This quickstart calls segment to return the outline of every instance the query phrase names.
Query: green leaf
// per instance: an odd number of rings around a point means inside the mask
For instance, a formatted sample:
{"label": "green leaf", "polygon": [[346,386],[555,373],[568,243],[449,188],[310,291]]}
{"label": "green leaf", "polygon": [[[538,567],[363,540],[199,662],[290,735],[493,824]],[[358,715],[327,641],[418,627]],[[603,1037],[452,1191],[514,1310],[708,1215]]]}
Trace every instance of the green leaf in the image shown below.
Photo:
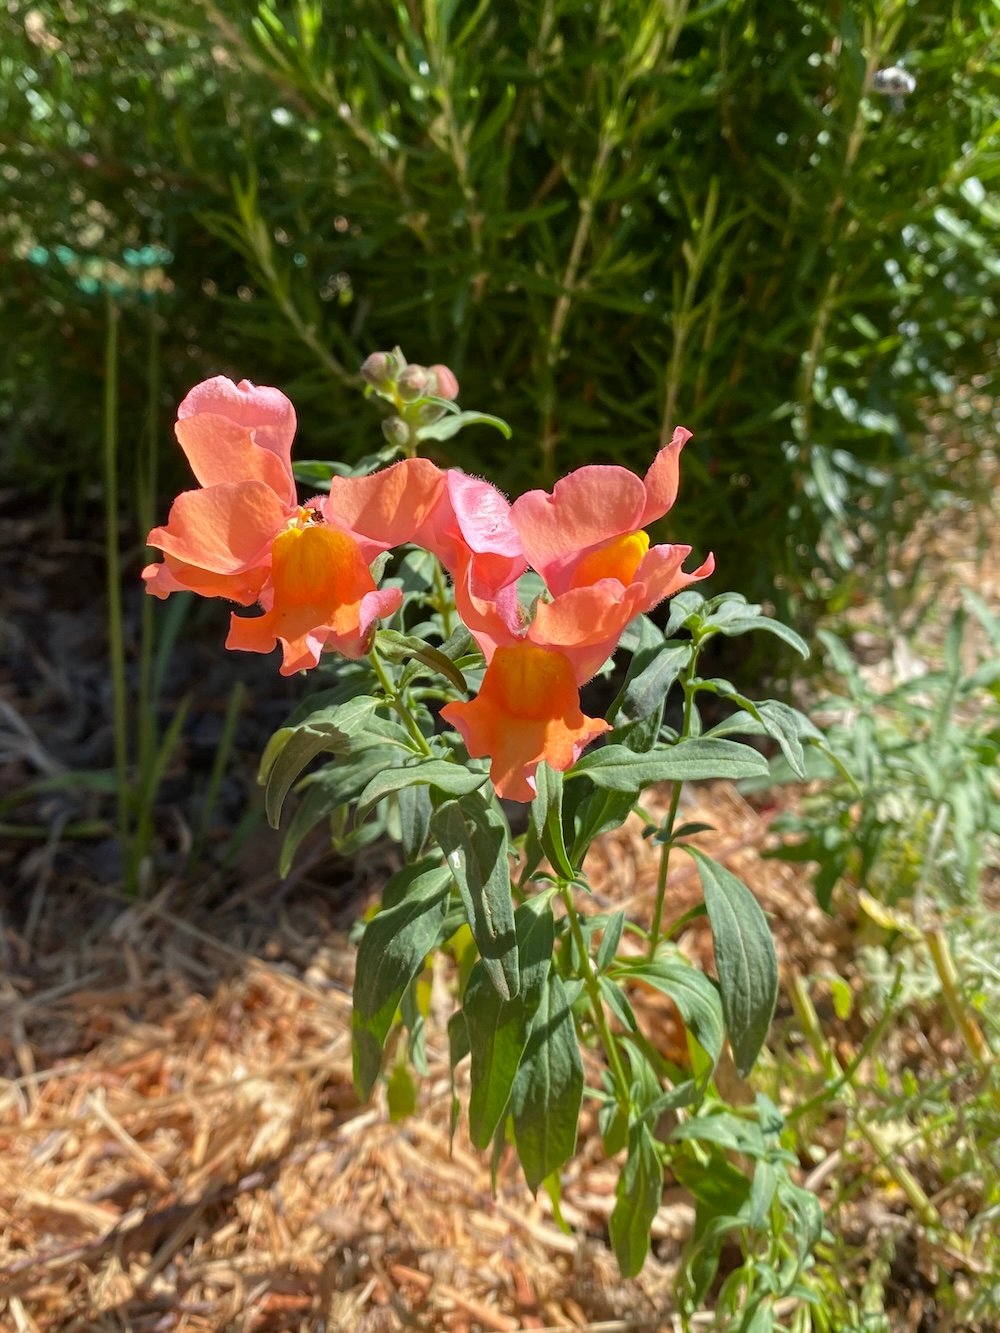
{"label": "green leaf", "polygon": [[395,751],[374,747],[344,761],[332,763],[303,779],[296,790],[304,794],[298,803],[282,844],[278,873],[284,878],[289,873],[295,854],[303,839],[322,819],[351,802],[372,777],[395,761]]}
{"label": "green leaf", "polygon": [[[808,659],[810,652],[808,645],[798,633],[782,623],[770,617],[759,614],[735,615],[720,623],[711,620],[712,627],[727,637],[734,637],[758,630],[766,631],[783,641],[800,654],[803,659]],[[754,607],[747,607],[746,610],[753,612]]]}
{"label": "green leaf", "polygon": [[563,832],[562,813],[563,775],[543,761],[536,770],[536,795],[531,806],[531,819],[539,845],[558,874],[570,880],[574,877],[575,872],[566,850]]}
{"label": "green leaf", "polygon": [[506,1109],[522,1055],[525,1049],[533,1016],[540,1003],[551,960],[554,937],[554,923],[550,905],[535,900],[519,908],[516,917],[517,943],[522,962],[522,988],[512,999],[502,999],[482,959],[473,967],[463,1001],[463,1007],[472,1059],[469,1110],[470,1135],[474,1144],[482,1150],[488,1145]]}
{"label": "green leaf", "polygon": [[461,1107],[455,1083],[455,1073],[458,1063],[469,1054],[469,1036],[465,1017],[461,1010],[456,1010],[449,1019],[447,1028],[449,1047],[449,1066],[451,1097],[450,1120],[450,1139],[452,1143],[459,1123]]}
{"label": "green leaf", "polygon": [[738,1333],[773,1333],[774,1324],[773,1305],[766,1299],[762,1299],[755,1309],[746,1313],[743,1320],[739,1326]]}
{"label": "green leaf", "polygon": [[742,1078],[748,1074],[765,1039],[776,1005],[778,986],[777,960],[772,935],[763,911],[746,885],[727,869],[693,847],[685,845],[684,850],[694,857],[698,867],[713,935],[723,1010],[737,1071]]}
{"label": "green leaf", "polygon": [[700,1221],[716,1217],[732,1218],[740,1213],[747,1201],[751,1183],[721,1152],[711,1151],[707,1163],[687,1154],[671,1160],[671,1170],[677,1181],[690,1191],[697,1201]]}
{"label": "green leaf", "polygon": [[415,1081],[409,1068],[404,1063],[396,1063],[387,1082],[387,1098],[390,1121],[397,1123],[413,1115],[417,1107],[417,1090]]}
{"label": "green leaf", "polygon": [[472,411],[462,411],[452,415],[446,416],[436,422],[422,426],[416,432],[417,439],[421,441],[429,440],[442,441],[450,439],[466,426],[478,424],[486,424],[492,426],[501,432],[507,440],[513,435],[510,426],[500,418],[489,414]]}
{"label": "green leaf", "polygon": [[661,706],[670,688],[679,677],[690,661],[693,649],[690,642],[665,641],[652,653],[642,655],[648,663],[629,680],[625,688],[622,701],[622,712],[627,719],[638,719],[648,715]]}
{"label": "green leaf", "polygon": [[432,671],[445,677],[462,694],[468,694],[468,686],[464,676],[453,660],[440,649],[415,636],[407,635],[392,630],[380,629],[377,634],[377,649],[388,660],[395,663],[414,658]]}
{"label": "green leaf", "polygon": [[332,477],[337,474],[337,468],[334,463],[325,461],[308,459],[293,463],[293,474],[296,480],[313,491],[328,491]]}
{"label": "green leaf", "polygon": [[638,1024],[630,1003],[623,989],[619,986],[607,975],[598,975],[598,982],[599,989],[605,1002],[615,1017],[627,1031],[638,1031]]}
{"label": "green leaf", "polygon": [[807,778],[803,741],[822,745],[825,739],[821,731],[800,711],[779,701],[767,700],[755,703],[737,691],[727,680],[704,680],[697,682],[697,688],[711,691],[737,704],[750,717],[744,718],[739,713],[711,731],[713,737],[725,734],[765,734],[776,740],[790,768],[801,781]]}
{"label": "green leaf", "polygon": [[705,596],[693,589],[685,589],[672,598],[669,605],[669,613],[663,636],[667,639],[682,628],[695,629],[702,623],[702,613],[706,605]]}
{"label": "green leaf", "polygon": [[389,794],[408,787],[429,786],[453,796],[459,796],[471,793],[483,785],[486,780],[487,774],[473,772],[454,762],[442,759],[427,759],[403,766],[384,770],[370,780],[358,799],[357,819],[361,820],[375,804]]}
{"label": "green leaf", "polygon": [[500,997],[509,1000],[517,995],[520,983],[510,875],[508,830],[501,814],[477,792],[458,801],[447,801],[432,816],[431,829],[447,859],[448,866],[458,887],[484,967]]}
{"label": "green leaf", "polygon": [[277,828],[285,798],[291,787],[308,763],[321,752],[348,753],[353,736],[365,727],[377,707],[377,700],[368,696],[362,696],[345,703],[312,715],[308,723],[292,728],[286,728],[275,735],[267,748],[261,767],[259,781],[265,786],[265,810],[270,826]]}
{"label": "green leaf", "polygon": [[632,791],[655,782],[697,780],[712,778],[734,779],[765,775],[768,771],[767,762],[757,751],[735,742],[704,737],[682,740],[667,750],[659,749],[648,754],[638,754],[620,745],[610,745],[582,757],[566,775],[567,780],[586,775],[596,786],[616,791]]}
{"label": "green leaf", "polygon": [[721,1147],[760,1159],[767,1151],[759,1124],[724,1111],[695,1116],[677,1125],[672,1131],[670,1137],[672,1141],[678,1142],[691,1140],[716,1144]]}
{"label": "green leaf", "polygon": [[451,877],[446,867],[437,865],[414,874],[415,867],[409,867],[400,876],[406,879],[405,896],[394,906],[378,913],[367,926],[358,951],[353,1001],[352,1038],[355,1083],[363,1100],[369,1097],[380,1069],[383,1045],[405,988],[422,968],[427,954],[438,943],[441,926],[446,917]]}
{"label": "green leaf", "polygon": [[626,915],[623,909],[614,913],[608,920],[604,928],[597,958],[598,972],[605,972],[613,965],[618,946],[623,933]]}
{"label": "green leaf", "polygon": [[792,1230],[800,1263],[809,1256],[823,1234],[824,1220],[823,1209],[815,1194],[791,1181],[786,1174],[778,1179],[777,1190],[780,1201],[792,1215]]}
{"label": "green leaf", "polygon": [[777,1168],[770,1160],[762,1159],[757,1162],[752,1182],[749,1200],[749,1226],[755,1230],[762,1231],[767,1227],[771,1205],[777,1187]]}
{"label": "green leaf", "polygon": [[582,988],[582,982],[565,983],[557,972],[550,971],[511,1093],[511,1108],[516,1146],[529,1188],[535,1192],[546,1177],[557,1171],[574,1153],[584,1086],[584,1073],[571,1006]]}
{"label": "green leaf", "polygon": [[691,1031],[714,1065],[721,1053],[726,1033],[719,991],[709,978],[677,952],[673,957],[660,955],[655,960],[643,960],[625,965],[619,964],[612,973],[615,980],[640,979],[666,995],[675,1003],[685,1024]]}
{"label": "green leaf", "polygon": [[609,1221],[610,1239],[622,1276],[628,1278],[636,1276],[642,1268],[649,1250],[651,1227],[662,1200],[663,1170],[653,1137],[647,1125],[641,1121],[629,1127],[627,1159],[616,1186],[616,1203]]}
{"label": "green leaf", "polygon": [[415,786],[400,789],[397,796],[400,832],[400,845],[407,860],[412,861],[418,858],[428,837],[433,808],[429,787],[425,786]]}

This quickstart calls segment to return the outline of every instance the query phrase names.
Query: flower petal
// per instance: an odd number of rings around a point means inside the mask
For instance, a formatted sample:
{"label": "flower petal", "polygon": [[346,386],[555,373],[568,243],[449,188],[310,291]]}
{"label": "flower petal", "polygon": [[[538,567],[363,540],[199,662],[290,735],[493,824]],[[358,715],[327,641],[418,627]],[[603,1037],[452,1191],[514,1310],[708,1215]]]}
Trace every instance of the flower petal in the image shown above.
{"label": "flower petal", "polygon": [[192,418],[202,414],[225,418],[241,428],[252,431],[255,444],[278,455],[286,472],[291,476],[290,453],[296,427],[296,415],[292,403],[279,389],[256,385],[244,380],[236,384],[226,377],[217,376],[195,386],[182,401],[178,410],[178,421]]}
{"label": "flower petal", "polygon": [[626,588],[616,579],[605,579],[586,587],[571,590],[554,598],[552,602],[539,602],[528,636],[532,643],[558,650],[570,660],[577,683],[582,684],[592,676],[613,653],[626,626],[639,612],[643,586],[636,584]]}
{"label": "flower petal", "polygon": [[256,444],[253,432],[223,417],[209,414],[200,414],[176,421],[175,433],[197,479],[203,487],[248,480],[263,481],[289,508],[295,503],[295,485],[289,463],[273,452]]}
{"label": "flower petal", "polygon": [[445,474],[445,486],[437,504],[414,538],[437,556],[453,578],[464,577],[477,597],[488,598],[521,576],[527,566],[519,535],[510,518],[511,506],[502,493],[488,482],[450,468]]}
{"label": "flower petal", "polygon": [[640,605],[636,614],[649,611],[661,602],[694,582],[707,577],[714,571],[715,565],[714,555],[710,554],[698,569],[689,573],[682,569],[683,562],[690,553],[692,547],[684,545],[659,545],[650,550],[637,571],[635,583],[643,588]]}
{"label": "flower petal", "polygon": [[528,492],[514,502],[511,512],[512,521],[520,535],[528,563],[542,575],[553,592],[561,591],[550,582],[550,572],[602,542],[639,529],[646,502],[644,483],[625,468],[614,466],[584,466],[557,482],[551,495],[540,490]]}
{"label": "flower petal", "polygon": [[262,566],[236,574],[218,574],[184,563],[167,554],[163,562],[148,565],[142,572],[147,592],[162,599],[175,592],[190,591],[205,597],[221,597],[248,607],[258,601],[263,586],[269,575],[269,567]]}
{"label": "flower petal", "polygon": [[475,639],[489,663],[498,645],[510,646],[522,640],[525,628],[524,614],[521,607],[515,583],[505,584],[493,593],[479,595],[473,586],[478,557],[467,551],[453,574],[456,609],[463,622]]}
{"label": "flower petal", "polygon": [[217,574],[236,574],[270,563],[270,543],[286,522],[287,509],[272,489],[260,480],[213,485],[203,490],[184,492],[173,501],[166,526],[154,528],[148,535],[147,544],[159,548],[184,564]]}
{"label": "flower petal", "polygon": [[329,495],[322,501],[321,510],[329,524],[350,533],[357,541],[368,563],[385,549],[408,542],[425,522],[440,497],[444,483],[442,472],[426,458],[406,459],[378,472],[362,477],[332,478]]}
{"label": "flower petal", "polygon": [[562,654],[529,644],[497,648],[476,700],[448,704],[441,711],[442,718],[460,732],[472,757],[491,757],[490,775],[498,795],[512,800],[531,801],[535,794],[534,773],[544,759],[555,769],[567,770],[589,742],[611,728],[605,720],[586,717],[580,709],[579,695],[571,664]]}
{"label": "flower petal", "polygon": [[679,484],[679,461],[681,452],[691,436],[691,432],[679,425],[674,431],[671,441],[658,452],[645,477],[646,505],[637,527],[645,527],[668,512],[675,502]]}

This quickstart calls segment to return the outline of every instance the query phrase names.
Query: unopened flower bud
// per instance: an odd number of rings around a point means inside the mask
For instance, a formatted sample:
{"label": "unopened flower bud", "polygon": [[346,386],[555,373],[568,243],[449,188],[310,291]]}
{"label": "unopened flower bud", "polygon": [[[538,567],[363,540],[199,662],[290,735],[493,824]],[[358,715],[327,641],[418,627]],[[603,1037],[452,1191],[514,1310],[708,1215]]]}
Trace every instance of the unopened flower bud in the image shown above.
{"label": "unopened flower bud", "polygon": [[410,431],[405,421],[396,415],[387,418],[381,423],[383,435],[388,443],[398,448],[406,447],[410,438]]}
{"label": "unopened flower bud", "polygon": [[459,391],[459,385],[456,377],[450,368],[442,364],[435,364],[429,368],[436,382],[436,395],[453,402],[457,398]]}
{"label": "unopened flower bud", "polygon": [[425,367],[415,364],[410,364],[399,376],[397,382],[397,391],[404,402],[412,402],[416,401],[432,390],[433,384],[431,374]]}
{"label": "unopened flower bud", "polygon": [[368,384],[377,389],[384,387],[389,379],[391,372],[391,360],[389,354],[382,352],[374,352],[362,364],[360,372],[363,378]]}

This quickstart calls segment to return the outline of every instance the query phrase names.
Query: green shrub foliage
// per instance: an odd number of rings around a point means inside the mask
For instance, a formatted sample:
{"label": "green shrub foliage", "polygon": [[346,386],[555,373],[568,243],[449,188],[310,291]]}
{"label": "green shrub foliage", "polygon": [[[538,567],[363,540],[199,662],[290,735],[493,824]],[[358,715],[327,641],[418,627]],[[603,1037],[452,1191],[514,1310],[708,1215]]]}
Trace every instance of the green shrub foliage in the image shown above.
{"label": "green shrub foliage", "polygon": [[[588,460],[641,466],[677,421],[696,431],[684,464],[699,477],[697,510],[677,512],[701,550],[713,547],[750,596],[783,575],[792,588],[849,568],[865,533],[895,512],[903,483],[940,484],[943,462],[925,443],[920,414],[984,372],[997,331],[996,150],[989,140],[1000,110],[991,0],[850,0],[831,6],[800,0],[522,0],[504,6],[471,0],[358,0],[341,7],[310,0],[164,0],[140,10],[119,0],[12,0],[0,21],[0,244],[1,396],[11,459],[61,494],[87,476],[97,439],[97,355],[106,293],[129,308],[123,321],[123,410],[140,430],[151,328],[168,404],[201,376],[224,370],[293,392],[316,450],[356,458],[365,450],[363,415],[348,409],[364,355],[396,340],[424,361],[453,365],[468,401],[495,401],[516,429],[512,445],[483,429],[442,445],[442,458],[520,491]],[[876,71],[901,63],[916,81],[912,93],[892,100],[875,88]]]}

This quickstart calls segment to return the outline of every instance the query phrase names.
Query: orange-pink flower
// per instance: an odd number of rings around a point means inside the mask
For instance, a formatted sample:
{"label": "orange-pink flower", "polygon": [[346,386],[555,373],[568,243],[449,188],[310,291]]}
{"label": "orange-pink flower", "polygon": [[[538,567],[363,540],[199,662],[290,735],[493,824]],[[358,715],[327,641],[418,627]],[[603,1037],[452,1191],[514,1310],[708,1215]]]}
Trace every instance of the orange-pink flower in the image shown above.
{"label": "orange-pink flower", "polygon": [[687,545],[651,545],[643,526],[666,514],[677,496],[679,455],[691,433],[678,427],[670,443],[661,450],[643,480],[620,466],[584,466],[558,482],[551,494],[536,490],[519,497],[510,509],[510,522],[518,533],[529,564],[542,576],[551,597],[539,599],[529,620],[510,588],[490,598],[469,579],[456,578],[456,598],[460,613],[489,660],[498,646],[525,641],[560,651],[571,660],[578,684],[592,676],[613,652],[625,627],[637,616],[715,569],[711,554],[693,573],[682,568],[692,548]]}
{"label": "orange-pink flower", "polygon": [[609,729],[605,721],[585,717],[579,707],[579,687],[608,660],[630,620],[714,569],[712,556],[691,574],[682,569],[689,545],[651,545],[643,526],[664,515],[676,499],[679,455],[690,434],[679,427],[669,445],[662,449],[643,480],[621,467],[583,467],[557,483],[552,494],[533,491],[515,501],[504,521],[515,529],[529,562],[544,580],[548,595],[540,597],[529,614],[521,604],[511,582],[490,593],[475,576],[471,558],[459,562],[455,574],[456,601],[460,614],[485,654],[488,665],[480,693],[471,704],[449,704],[441,715],[460,730],[472,755],[492,757],[491,775],[500,794],[520,801],[533,799],[535,770],[543,758],[555,769],[568,769],[588,742]]}
{"label": "orange-pink flower", "polygon": [[453,702],[441,709],[441,717],[461,733],[471,756],[491,758],[490,777],[499,796],[518,801],[531,801],[535,794],[535,772],[543,759],[560,771],[570,767],[588,743],[611,728],[606,721],[585,716],[581,711],[578,688],[571,661],[558,651],[524,642],[495,649],[478,694],[472,702]]}
{"label": "orange-pink flower", "polygon": [[454,579],[466,583],[478,597],[490,598],[515,581],[528,568],[519,535],[511,520],[511,506],[499,490],[487,482],[453,468],[443,473],[440,497],[427,519],[416,531],[414,539],[436,555]]}
{"label": "orange-pink flower", "polygon": [[636,598],[644,612],[693,581],[710,575],[715,563],[711,556],[692,574],[680,568],[692,548],[673,544],[650,547],[645,528],[671,510],[678,491],[680,454],[692,434],[679,426],[668,444],[660,450],[643,480],[620,466],[584,466],[557,482],[551,494],[536,490],[521,496],[512,507],[511,519],[520,536],[528,561],[542,576],[553,597],[612,579],[627,590],[642,584],[645,590]]}
{"label": "orange-pink flower", "polygon": [[438,501],[443,485],[440,471],[425,459],[408,459],[370,477],[333,479],[330,494],[299,506],[289,457],[296,424],[293,406],[280,391],[217,377],[194,388],[179,408],[176,435],[202,488],[178,495],[165,526],[152,529],[147,541],[164,552],[164,560],[142,571],[149,592],[162,598],[182,589],[264,608],[260,617],[232,617],[227,647],[263,652],[282,646],[282,674],[316,665],[325,646],[355,658],[367,651],[375,621],[398,610],[402,596],[400,589],[378,589],[368,567],[377,554],[409,538]]}

